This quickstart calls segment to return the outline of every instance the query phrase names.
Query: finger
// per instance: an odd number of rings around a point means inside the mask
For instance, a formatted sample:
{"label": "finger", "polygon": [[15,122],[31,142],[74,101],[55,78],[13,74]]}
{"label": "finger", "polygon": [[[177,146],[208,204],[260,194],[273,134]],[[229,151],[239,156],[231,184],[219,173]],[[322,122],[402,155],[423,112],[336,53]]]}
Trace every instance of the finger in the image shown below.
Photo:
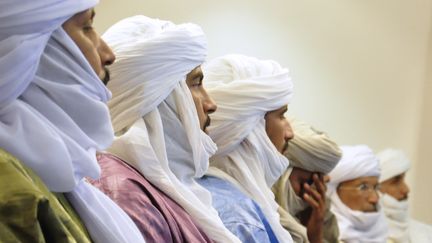
{"label": "finger", "polygon": [[313,176],[314,183],[316,188],[323,198],[324,196],[325,198],[326,191],[325,184],[324,186],[323,178],[318,177],[317,173],[316,175],[315,173]]}
{"label": "finger", "polygon": [[319,203],[312,198],[308,193],[305,193],[304,196],[303,195],[305,201],[314,209],[320,209],[320,207]]}
{"label": "finger", "polygon": [[305,183],[304,187],[306,192],[311,196],[312,196],[314,200],[315,200],[321,204],[322,202],[322,197],[320,193],[315,189],[313,188],[309,185]]}

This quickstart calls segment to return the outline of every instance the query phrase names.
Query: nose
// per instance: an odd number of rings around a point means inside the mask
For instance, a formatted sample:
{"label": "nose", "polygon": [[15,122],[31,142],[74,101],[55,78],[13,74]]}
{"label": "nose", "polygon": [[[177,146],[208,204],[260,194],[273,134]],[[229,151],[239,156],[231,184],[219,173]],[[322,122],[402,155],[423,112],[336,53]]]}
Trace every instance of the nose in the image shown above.
{"label": "nose", "polygon": [[204,111],[208,114],[214,113],[217,109],[217,105],[216,103],[210,96],[207,92],[207,91],[204,90],[204,102],[203,100]]}
{"label": "nose", "polygon": [[377,204],[379,200],[379,196],[377,191],[373,190],[371,194],[369,195],[368,199],[369,203],[376,205]]}
{"label": "nose", "polygon": [[107,66],[113,64],[116,58],[112,50],[106,43],[103,39],[100,38],[99,53],[103,66]]}
{"label": "nose", "polygon": [[285,137],[285,141],[287,141],[287,142],[292,139],[294,138],[294,133],[292,129],[291,125],[287,119],[286,122]]}
{"label": "nose", "polygon": [[408,186],[404,181],[402,184],[402,186],[401,191],[405,198],[406,197],[407,197],[410,191],[409,187]]}

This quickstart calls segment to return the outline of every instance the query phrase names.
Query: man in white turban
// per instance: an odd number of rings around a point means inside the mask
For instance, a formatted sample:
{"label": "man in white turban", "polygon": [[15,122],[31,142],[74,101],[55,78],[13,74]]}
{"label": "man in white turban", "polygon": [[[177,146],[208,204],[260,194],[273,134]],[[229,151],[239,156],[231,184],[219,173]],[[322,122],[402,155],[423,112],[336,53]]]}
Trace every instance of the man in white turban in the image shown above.
{"label": "man in white turban", "polygon": [[287,168],[288,160],[281,154],[286,148],[287,142],[293,135],[289,124],[283,115],[287,110],[292,95],[293,85],[286,69],[282,67],[276,62],[269,60],[261,60],[251,57],[233,54],[220,57],[209,62],[204,69],[205,78],[209,93],[218,104],[218,110],[211,116],[212,122],[209,128],[209,134],[218,146],[218,150],[211,160],[211,166],[209,174],[229,181],[234,184],[247,195],[256,201],[261,208],[279,242],[292,242],[291,236],[280,224],[278,210],[278,205],[275,201],[271,188],[275,182]]}
{"label": "man in white turban", "polygon": [[105,153],[100,155],[103,179],[92,182],[119,204],[134,219],[147,241],[200,242],[240,242],[237,237],[226,228],[213,207],[211,194],[195,181],[207,171],[210,157],[217,148],[205,131],[210,121],[208,115],[216,109],[216,104],[207,94],[202,85],[203,75],[200,67],[207,55],[207,44],[205,35],[200,27],[194,24],[184,24],[176,25],[168,21],[148,18],[144,16],[134,16],[123,20],[110,27],[103,37],[112,48],[117,57],[117,61],[112,67],[112,81],[107,85],[113,94],[113,98],[109,103],[114,129],[117,136],[112,146],[108,150],[111,154]]}
{"label": "man in white turban", "polygon": [[378,154],[382,172],[380,180],[381,201],[386,218],[389,225],[389,238],[398,243],[406,243],[410,242],[421,243],[432,242],[432,227],[422,223],[409,217],[409,209],[408,200],[409,188],[405,181],[406,174],[410,168],[410,161],[404,152],[394,149],[386,149]]}
{"label": "man in white turban", "polygon": [[282,225],[289,231],[295,242],[334,242],[338,240],[339,233],[335,216],[330,212],[329,208],[330,204],[326,200],[326,187],[324,179],[327,175],[338,163],[342,155],[339,146],[324,133],[297,119],[290,119],[290,123],[294,132],[294,138],[290,140],[288,148],[284,153],[290,161],[289,167],[273,187],[276,200],[281,207],[280,212]]}
{"label": "man in white turban", "polygon": [[349,243],[356,242],[386,242],[388,235],[388,228],[384,214],[380,208],[378,190],[379,186],[378,182],[380,174],[380,169],[378,160],[370,148],[365,145],[358,145],[354,146],[342,146],[342,158],[336,167],[329,173],[330,181],[328,184],[327,193],[331,201],[331,210],[336,215],[340,234],[340,241]]}
{"label": "man in white turban", "polygon": [[[114,61],[114,55],[93,29],[92,25],[96,0],[76,0],[72,1],[58,0],[32,1],[3,0],[0,4],[0,87],[2,94],[0,98],[0,146],[3,150],[1,180],[8,179],[11,174],[18,171],[14,180],[2,183],[1,196],[1,241],[48,242],[144,242],[143,238],[131,219],[117,205],[101,192],[86,182],[85,177],[98,178],[101,172],[96,159],[96,150],[103,149],[110,145],[113,139],[113,132],[106,103],[111,96],[100,79],[107,81],[108,77],[105,67]],[[76,222],[82,221],[89,233],[91,239],[87,239],[75,231],[80,227],[72,227],[71,219]]]}

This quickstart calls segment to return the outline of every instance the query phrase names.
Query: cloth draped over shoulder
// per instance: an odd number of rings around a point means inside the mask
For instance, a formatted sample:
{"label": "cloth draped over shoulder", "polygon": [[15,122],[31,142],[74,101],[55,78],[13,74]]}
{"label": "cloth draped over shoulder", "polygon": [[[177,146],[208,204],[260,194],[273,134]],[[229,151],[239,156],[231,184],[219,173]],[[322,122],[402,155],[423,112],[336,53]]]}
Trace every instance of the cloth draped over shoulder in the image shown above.
{"label": "cloth draped over shoulder", "polygon": [[0,89],[2,93],[0,100],[0,146],[15,156],[25,165],[32,169],[42,180],[51,191],[65,193],[87,228],[94,242],[143,242],[142,237],[130,218],[115,204],[99,191],[84,181],[84,177],[96,178],[101,174],[96,159],[96,151],[107,147],[113,141],[113,133],[106,104],[111,94],[104,86],[78,47],[60,25],[75,14],[94,7],[98,1],[94,0],[79,0],[73,1],[57,0],[35,1],[25,0],[21,1],[5,0],[0,2]]}
{"label": "cloth draped over shoulder", "polygon": [[267,60],[260,60],[256,58],[235,54],[231,54],[214,59],[204,66],[204,83],[208,89],[209,95],[216,101],[218,108],[216,112],[211,114],[212,122],[208,129],[209,134],[218,146],[218,150],[211,160],[210,174],[227,180],[238,186],[244,193],[256,201],[262,209],[279,242],[292,242],[291,236],[280,224],[277,204],[274,199],[271,187],[288,166],[289,162],[276,148],[269,139],[265,129],[265,114],[270,111],[276,110],[289,103],[292,97],[293,87],[288,71],[275,61]]}
{"label": "cloth draped over shoulder", "polygon": [[340,234],[340,240],[347,242],[386,242],[388,235],[388,228],[381,206],[377,205],[377,212],[364,212],[351,209],[340,200],[337,190],[340,183],[358,178],[374,176],[379,178],[380,174],[380,170],[378,158],[374,154],[372,150],[367,145],[357,145],[355,146],[341,146],[342,153],[342,157],[337,166],[329,173],[330,179],[327,189],[327,195],[331,200],[331,209],[337,218]]}
{"label": "cloth draped over shoulder", "polygon": [[224,225],[212,205],[211,193],[197,183],[196,179],[200,178],[207,172],[210,156],[216,151],[216,145],[200,128],[198,116],[192,96],[185,80],[188,73],[203,63],[207,54],[207,41],[201,27],[191,23],[176,25],[170,22],[141,16],[135,16],[120,21],[107,30],[103,37],[112,48],[117,57],[117,62],[111,66],[112,79],[108,86],[114,97],[109,103],[109,107],[115,132],[117,136],[108,151],[116,155],[135,168],[150,182],[169,196],[186,210],[198,226],[213,240],[219,242],[240,242]]}

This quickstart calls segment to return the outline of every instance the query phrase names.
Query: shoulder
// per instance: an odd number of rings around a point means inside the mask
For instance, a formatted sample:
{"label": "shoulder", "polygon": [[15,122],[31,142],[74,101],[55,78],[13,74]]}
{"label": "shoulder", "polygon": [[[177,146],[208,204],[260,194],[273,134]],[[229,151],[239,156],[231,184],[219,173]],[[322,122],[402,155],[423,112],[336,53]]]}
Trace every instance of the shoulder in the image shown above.
{"label": "shoulder", "polygon": [[254,201],[243,193],[232,184],[229,182],[216,177],[206,176],[199,180],[199,183],[212,193],[213,205],[218,212],[225,224],[231,223],[234,224],[243,224],[249,227],[256,227],[264,229],[264,227],[259,212],[259,208]]}

